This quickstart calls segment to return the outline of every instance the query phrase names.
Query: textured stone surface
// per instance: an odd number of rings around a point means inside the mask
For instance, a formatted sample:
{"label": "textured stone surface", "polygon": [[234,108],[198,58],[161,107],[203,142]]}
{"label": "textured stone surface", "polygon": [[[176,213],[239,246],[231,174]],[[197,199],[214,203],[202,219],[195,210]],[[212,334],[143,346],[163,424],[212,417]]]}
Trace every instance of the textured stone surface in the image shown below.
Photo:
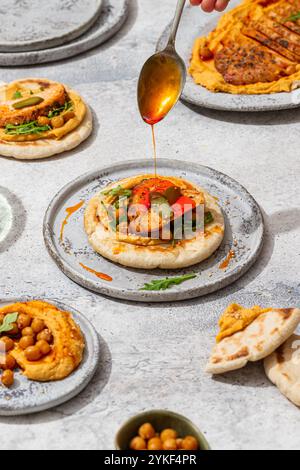
{"label": "textured stone surface", "polygon": [[1,52],[24,51],[28,50],[30,51],[57,46],[65,43],[76,38],[87,31],[93,25],[101,11],[102,4],[103,0],[69,0],[65,1],[57,0],[29,0],[1,0],[1,16],[0,47]]}
{"label": "textured stone surface", "polygon": [[130,17],[123,30],[113,39],[99,49],[72,60],[37,68],[1,69],[1,79],[7,81],[27,75],[38,75],[61,80],[76,86],[90,102],[97,116],[96,134],[76,152],[46,161],[27,163],[1,159],[0,185],[10,188],[26,210],[25,229],[0,257],[0,297],[37,295],[55,298],[73,306],[87,315],[103,338],[101,368],[90,386],[74,400],[52,411],[24,418],[0,418],[1,448],[82,449],[113,448],[114,436],[119,426],[130,416],[144,409],[164,407],[179,412],[191,418],[205,434],[213,448],[256,449],[299,449],[300,419],[299,410],[285,399],[265,378],[261,364],[251,365],[243,371],[214,380],[204,375],[203,368],[209,355],[217,316],[225,305],[233,300],[249,303],[257,302],[290,306],[300,304],[299,268],[300,264],[299,124],[300,110],[261,114],[240,114],[201,110],[195,111],[181,104],[157,129],[159,156],[183,159],[211,166],[235,178],[251,192],[264,209],[268,232],[260,261],[234,286],[210,297],[175,304],[147,305],[114,301],[91,293],[74,284],[61,273],[45,250],[42,233],[43,215],[54,194],[70,181],[85,172],[129,158],[136,159],[152,155],[150,130],[141,122],[136,105],[136,80],[143,61],[154,51],[157,39],[173,14],[174,0],[140,0],[138,13],[132,0]]}

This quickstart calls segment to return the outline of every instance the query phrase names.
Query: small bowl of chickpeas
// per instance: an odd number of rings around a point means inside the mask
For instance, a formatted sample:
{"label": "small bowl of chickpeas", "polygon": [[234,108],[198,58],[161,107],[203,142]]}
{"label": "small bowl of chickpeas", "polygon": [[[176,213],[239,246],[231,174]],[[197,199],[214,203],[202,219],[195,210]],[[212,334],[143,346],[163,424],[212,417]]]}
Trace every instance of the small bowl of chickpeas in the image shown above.
{"label": "small bowl of chickpeas", "polygon": [[166,410],[151,410],[153,411],[144,412],[128,420],[121,428],[117,434],[115,443],[117,450],[146,451],[193,451],[210,450],[210,447],[205,437],[195,425],[190,420],[179,414]]}

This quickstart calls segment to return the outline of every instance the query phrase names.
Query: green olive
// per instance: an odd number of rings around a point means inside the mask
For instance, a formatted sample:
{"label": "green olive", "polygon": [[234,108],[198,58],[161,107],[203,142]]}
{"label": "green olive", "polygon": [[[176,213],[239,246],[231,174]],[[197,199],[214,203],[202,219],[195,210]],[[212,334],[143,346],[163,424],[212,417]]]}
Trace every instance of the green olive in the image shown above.
{"label": "green olive", "polygon": [[44,100],[43,98],[36,96],[29,98],[18,102],[13,104],[13,108],[16,110],[22,109],[28,107],[35,106],[41,104]]}

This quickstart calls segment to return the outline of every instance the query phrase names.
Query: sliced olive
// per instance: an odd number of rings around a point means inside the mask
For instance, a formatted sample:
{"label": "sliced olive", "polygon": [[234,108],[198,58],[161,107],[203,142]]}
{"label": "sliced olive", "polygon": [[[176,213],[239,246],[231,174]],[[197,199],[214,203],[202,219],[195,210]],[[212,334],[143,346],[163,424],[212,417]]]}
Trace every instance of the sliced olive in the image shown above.
{"label": "sliced olive", "polygon": [[176,202],[181,196],[181,192],[180,188],[176,187],[168,187],[164,193],[164,196],[168,201],[171,206],[176,203]]}
{"label": "sliced olive", "polygon": [[43,98],[36,96],[29,98],[18,102],[13,104],[13,108],[17,110],[32,106],[34,106],[42,103],[44,100]]}

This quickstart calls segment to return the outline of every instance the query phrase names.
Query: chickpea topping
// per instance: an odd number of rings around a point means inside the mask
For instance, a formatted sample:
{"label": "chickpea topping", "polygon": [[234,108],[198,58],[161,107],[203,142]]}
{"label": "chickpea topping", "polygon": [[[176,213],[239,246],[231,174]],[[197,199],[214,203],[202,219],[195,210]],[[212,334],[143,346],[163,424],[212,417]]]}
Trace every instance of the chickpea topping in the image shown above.
{"label": "chickpea topping", "polygon": [[45,341],[43,340],[36,342],[36,347],[38,347],[44,357],[50,353],[51,349],[50,345]]}
{"label": "chickpea topping", "polygon": [[13,385],[14,381],[14,372],[10,370],[5,370],[2,375],[1,380],[2,384],[6,387],[9,388]]}
{"label": "chickpea topping", "polygon": [[64,118],[61,116],[56,116],[51,119],[51,124],[54,129],[63,127],[65,123]]}
{"label": "chickpea topping", "polygon": [[183,439],[182,445],[182,449],[185,450],[198,450],[199,447],[198,442],[196,438],[192,436],[188,436]]}
{"label": "chickpea topping", "polygon": [[32,321],[31,327],[34,333],[37,334],[41,332],[41,331],[45,329],[45,322],[43,320],[36,318]]}
{"label": "chickpea topping", "polygon": [[49,126],[51,123],[50,119],[48,117],[44,116],[41,116],[38,118],[38,122],[39,126]]}
{"label": "chickpea topping", "polygon": [[18,328],[21,330],[22,330],[27,327],[30,327],[32,320],[32,319],[30,315],[21,313],[22,314],[19,314],[17,321]]}
{"label": "chickpea topping", "polygon": [[19,347],[24,350],[25,350],[31,346],[34,346],[35,344],[35,338],[32,336],[24,336],[20,339],[19,343]]}
{"label": "chickpea topping", "polygon": [[22,336],[33,336],[34,338],[34,332],[32,328],[31,327],[27,327],[23,329],[22,332]]}
{"label": "chickpea topping", "polygon": [[14,370],[16,367],[16,362],[14,358],[9,354],[0,357],[0,368],[4,370]]}
{"label": "chickpea topping", "polygon": [[147,450],[147,448],[145,440],[138,436],[138,437],[133,438],[130,444],[130,449],[135,450]]}
{"label": "chickpea topping", "polygon": [[28,361],[30,361],[34,362],[40,360],[42,356],[42,354],[39,348],[35,345],[35,346],[28,347],[25,351],[25,356]]}
{"label": "chickpea topping", "polygon": [[139,436],[146,440],[147,440],[151,439],[155,437],[155,431],[153,427],[150,423],[145,423],[140,427],[138,432]]}
{"label": "chickpea topping", "polygon": [[11,330],[8,332],[10,336],[15,336],[19,334],[19,329],[17,323],[14,323],[10,326],[12,326]]}
{"label": "chickpea topping", "polygon": [[175,439],[166,439],[163,443],[163,450],[177,450],[177,446],[176,441]]}
{"label": "chickpea topping", "polygon": [[37,340],[40,341],[45,341],[49,343],[51,343],[53,341],[53,337],[51,332],[50,330],[46,328],[37,335]]}
{"label": "chickpea topping", "polygon": [[153,450],[153,451],[157,450],[161,450],[163,449],[163,445],[161,439],[159,437],[155,437],[151,439],[150,439],[148,443],[148,450]]}
{"label": "chickpea topping", "polygon": [[183,439],[182,438],[178,438],[177,440],[176,438],[177,449],[179,450],[183,449],[182,448]]}
{"label": "chickpea topping", "polygon": [[178,435],[176,431],[172,429],[166,429],[161,433],[160,437],[162,441],[163,442],[170,439],[177,439]]}
{"label": "chickpea topping", "polygon": [[72,111],[68,111],[63,115],[64,121],[65,123],[74,118],[75,117],[75,113]]}
{"label": "chickpea topping", "polygon": [[14,349],[14,341],[10,338],[6,336],[5,336],[0,339],[0,354],[8,352]]}

